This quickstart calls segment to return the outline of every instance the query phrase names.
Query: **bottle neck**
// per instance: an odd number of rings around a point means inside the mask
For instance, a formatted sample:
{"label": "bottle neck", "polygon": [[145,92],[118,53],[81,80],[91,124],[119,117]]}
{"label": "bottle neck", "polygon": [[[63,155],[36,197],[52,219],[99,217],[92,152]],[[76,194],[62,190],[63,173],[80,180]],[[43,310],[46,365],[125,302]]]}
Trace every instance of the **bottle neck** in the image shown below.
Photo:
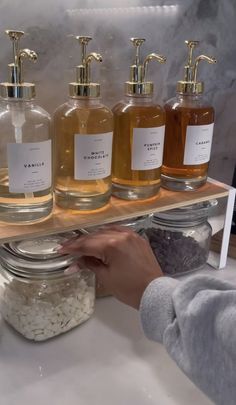
{"label": "bottle neck", "polygon": [[28,108],[36,104],[34,99],[26,100],[28,99],[5,98],[1,98],[1,104],[3,104],[10,107],[11,108],[22,108],[24,105],[24,108]]}
{"label": "bottle neck", "polygon": [[85,108],[89,106],[90,107],[95,107],[101,105],[101,98],[99,97],[94,98],[90,97],[83,97],[73,98],[69,97],[69,104],[74,106],[78,106],[85,107]]}
{"label": "bottle neck", "polygon": [[203,95],[201,92],[201,94],[197,94],[181,93],[177,92],[176,95],[177,99],[181,101],[182,100],[196,101],[201,100]]}
{"label": "bottle neck", "polygon": [[146,95],[142,95],[134,96],[125,95],[125,102],[129,104],[136,105],[147,105],[152,103],[153,101],[153,95],[148,96]]}

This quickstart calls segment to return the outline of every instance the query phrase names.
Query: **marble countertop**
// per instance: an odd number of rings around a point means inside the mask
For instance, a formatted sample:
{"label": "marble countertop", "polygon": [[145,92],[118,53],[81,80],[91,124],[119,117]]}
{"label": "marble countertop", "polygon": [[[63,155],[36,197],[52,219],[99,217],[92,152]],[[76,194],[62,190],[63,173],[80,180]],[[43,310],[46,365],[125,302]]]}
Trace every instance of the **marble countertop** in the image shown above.
{"label": "marble countertop", "polygon": [[[98,300],[94,316],[86,323],[64,335],[44,343],[31,343],[15,333],[4,321],[1,328],[0,349],[0,405],[112,405],[186,405],[193,404],[210,405],[211,403],[185,376],[170,358],[162,346],[145,338],[141,329],[138,312],[109,297]],[[223,270],[211,270],[209,267],[201,272],[211,274],[218,278],[222,278],[236,282],[235,261],[229,259],[227,268]]]}

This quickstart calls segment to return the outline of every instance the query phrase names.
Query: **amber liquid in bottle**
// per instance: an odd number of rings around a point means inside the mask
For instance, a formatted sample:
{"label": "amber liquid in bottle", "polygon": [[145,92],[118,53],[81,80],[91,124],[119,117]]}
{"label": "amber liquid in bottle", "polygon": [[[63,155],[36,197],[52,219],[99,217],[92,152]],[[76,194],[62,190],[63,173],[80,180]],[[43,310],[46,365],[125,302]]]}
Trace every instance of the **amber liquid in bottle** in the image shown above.
{"label": "amber liquid in bottle", "polygon": [[174,99],[170,100],[164,107],[166,112],[166,119],[165,140],[162,173],[162,184],[163,186],[172,190],[193,190],[205,184],[207,177],[209,162],[195,165],[184,165],[184,158],[187,126],[207,125],[214,122],[214,110],[208,103],[204,102],[200,96],[178,96]]}
{"label": "amber liquid in bottle", "polygon": [[160,187],[161,179],[161,167],[149,170],[132,170],[132,155],[133,133],[133,128],[147,128],[160,127],[165,125],[165,112],[160,106],[153,103],[151,97],[127,97],[127,100],[118,104],[113,108],[114,118],[113,158],[112,171],[113,195],[123,199],[133,200],[149,198],[157,194]]}
{"label": "amber liquid in bottle", "polygon": [[56,203],[63,208],[67,208],[83,210],[93,210],[101,207],[108,203],[111,193],[111,175],[101,179],[91,180],[76,180],[74,175],[75,171],[75,161],[74,157],[75,151],[75,135],[78,134],[92,135],[109,133],[113,131],[113,117],[112,113],[108,108],[101,104],[98,99],[88,100],[72,99],[57,109],[54,116],[54,123],[55,145],[54,149],[55,153],[55,195]]}

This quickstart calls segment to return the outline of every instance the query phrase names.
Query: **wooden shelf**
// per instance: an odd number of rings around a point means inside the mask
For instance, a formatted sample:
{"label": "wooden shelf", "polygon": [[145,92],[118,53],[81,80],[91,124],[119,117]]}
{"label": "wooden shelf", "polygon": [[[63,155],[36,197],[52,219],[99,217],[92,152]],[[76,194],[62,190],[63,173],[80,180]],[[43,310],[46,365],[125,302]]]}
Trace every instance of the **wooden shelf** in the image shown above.
{"label": "wooden shelf", "polygon": [[136,202],[126,201],[114,198],[112,198],[110,204],[104,208],[94,212],[84,213],[80,213],[76,211],[69,210],[65,210],[55,207],[52,216],[45,221],[37,224],[25,225],[18,225],[0,224],[0,244],[12,240],[20,240],[45,235],[54,234],[66,231],[109,223],[150,213],[163,211],[188,205],[203,201],[222,198],[228,195],[228,188],[222,184],[214,182],[209,182],[198,190],[193,192],[172,192],[162,189],[157,196],[148,200]]}

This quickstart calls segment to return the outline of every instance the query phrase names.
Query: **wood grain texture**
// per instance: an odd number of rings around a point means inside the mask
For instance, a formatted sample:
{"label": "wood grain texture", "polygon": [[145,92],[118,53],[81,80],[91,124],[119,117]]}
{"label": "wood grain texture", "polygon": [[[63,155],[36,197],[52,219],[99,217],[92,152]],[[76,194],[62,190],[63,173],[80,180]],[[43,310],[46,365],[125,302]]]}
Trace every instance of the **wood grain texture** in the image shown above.
{"label": "wood grain texture", "polygon": [[12,240],[20,240],[72,230],[103,224],[109,223],[150,213],[163,211],[204,201],[224,197],[228,195],[228,189],[222,185],[209,182],[198,190],[193,192],[171,192],[162,188],[156,197],[146,200],[134,202],[122,200],[113,197],[108,205],[104,208],[99,210],[82,213],[77,211],[65,210],[55,207],[52,215],[46,220],[36,224],[18,225],[0,224],[0,244]]}

